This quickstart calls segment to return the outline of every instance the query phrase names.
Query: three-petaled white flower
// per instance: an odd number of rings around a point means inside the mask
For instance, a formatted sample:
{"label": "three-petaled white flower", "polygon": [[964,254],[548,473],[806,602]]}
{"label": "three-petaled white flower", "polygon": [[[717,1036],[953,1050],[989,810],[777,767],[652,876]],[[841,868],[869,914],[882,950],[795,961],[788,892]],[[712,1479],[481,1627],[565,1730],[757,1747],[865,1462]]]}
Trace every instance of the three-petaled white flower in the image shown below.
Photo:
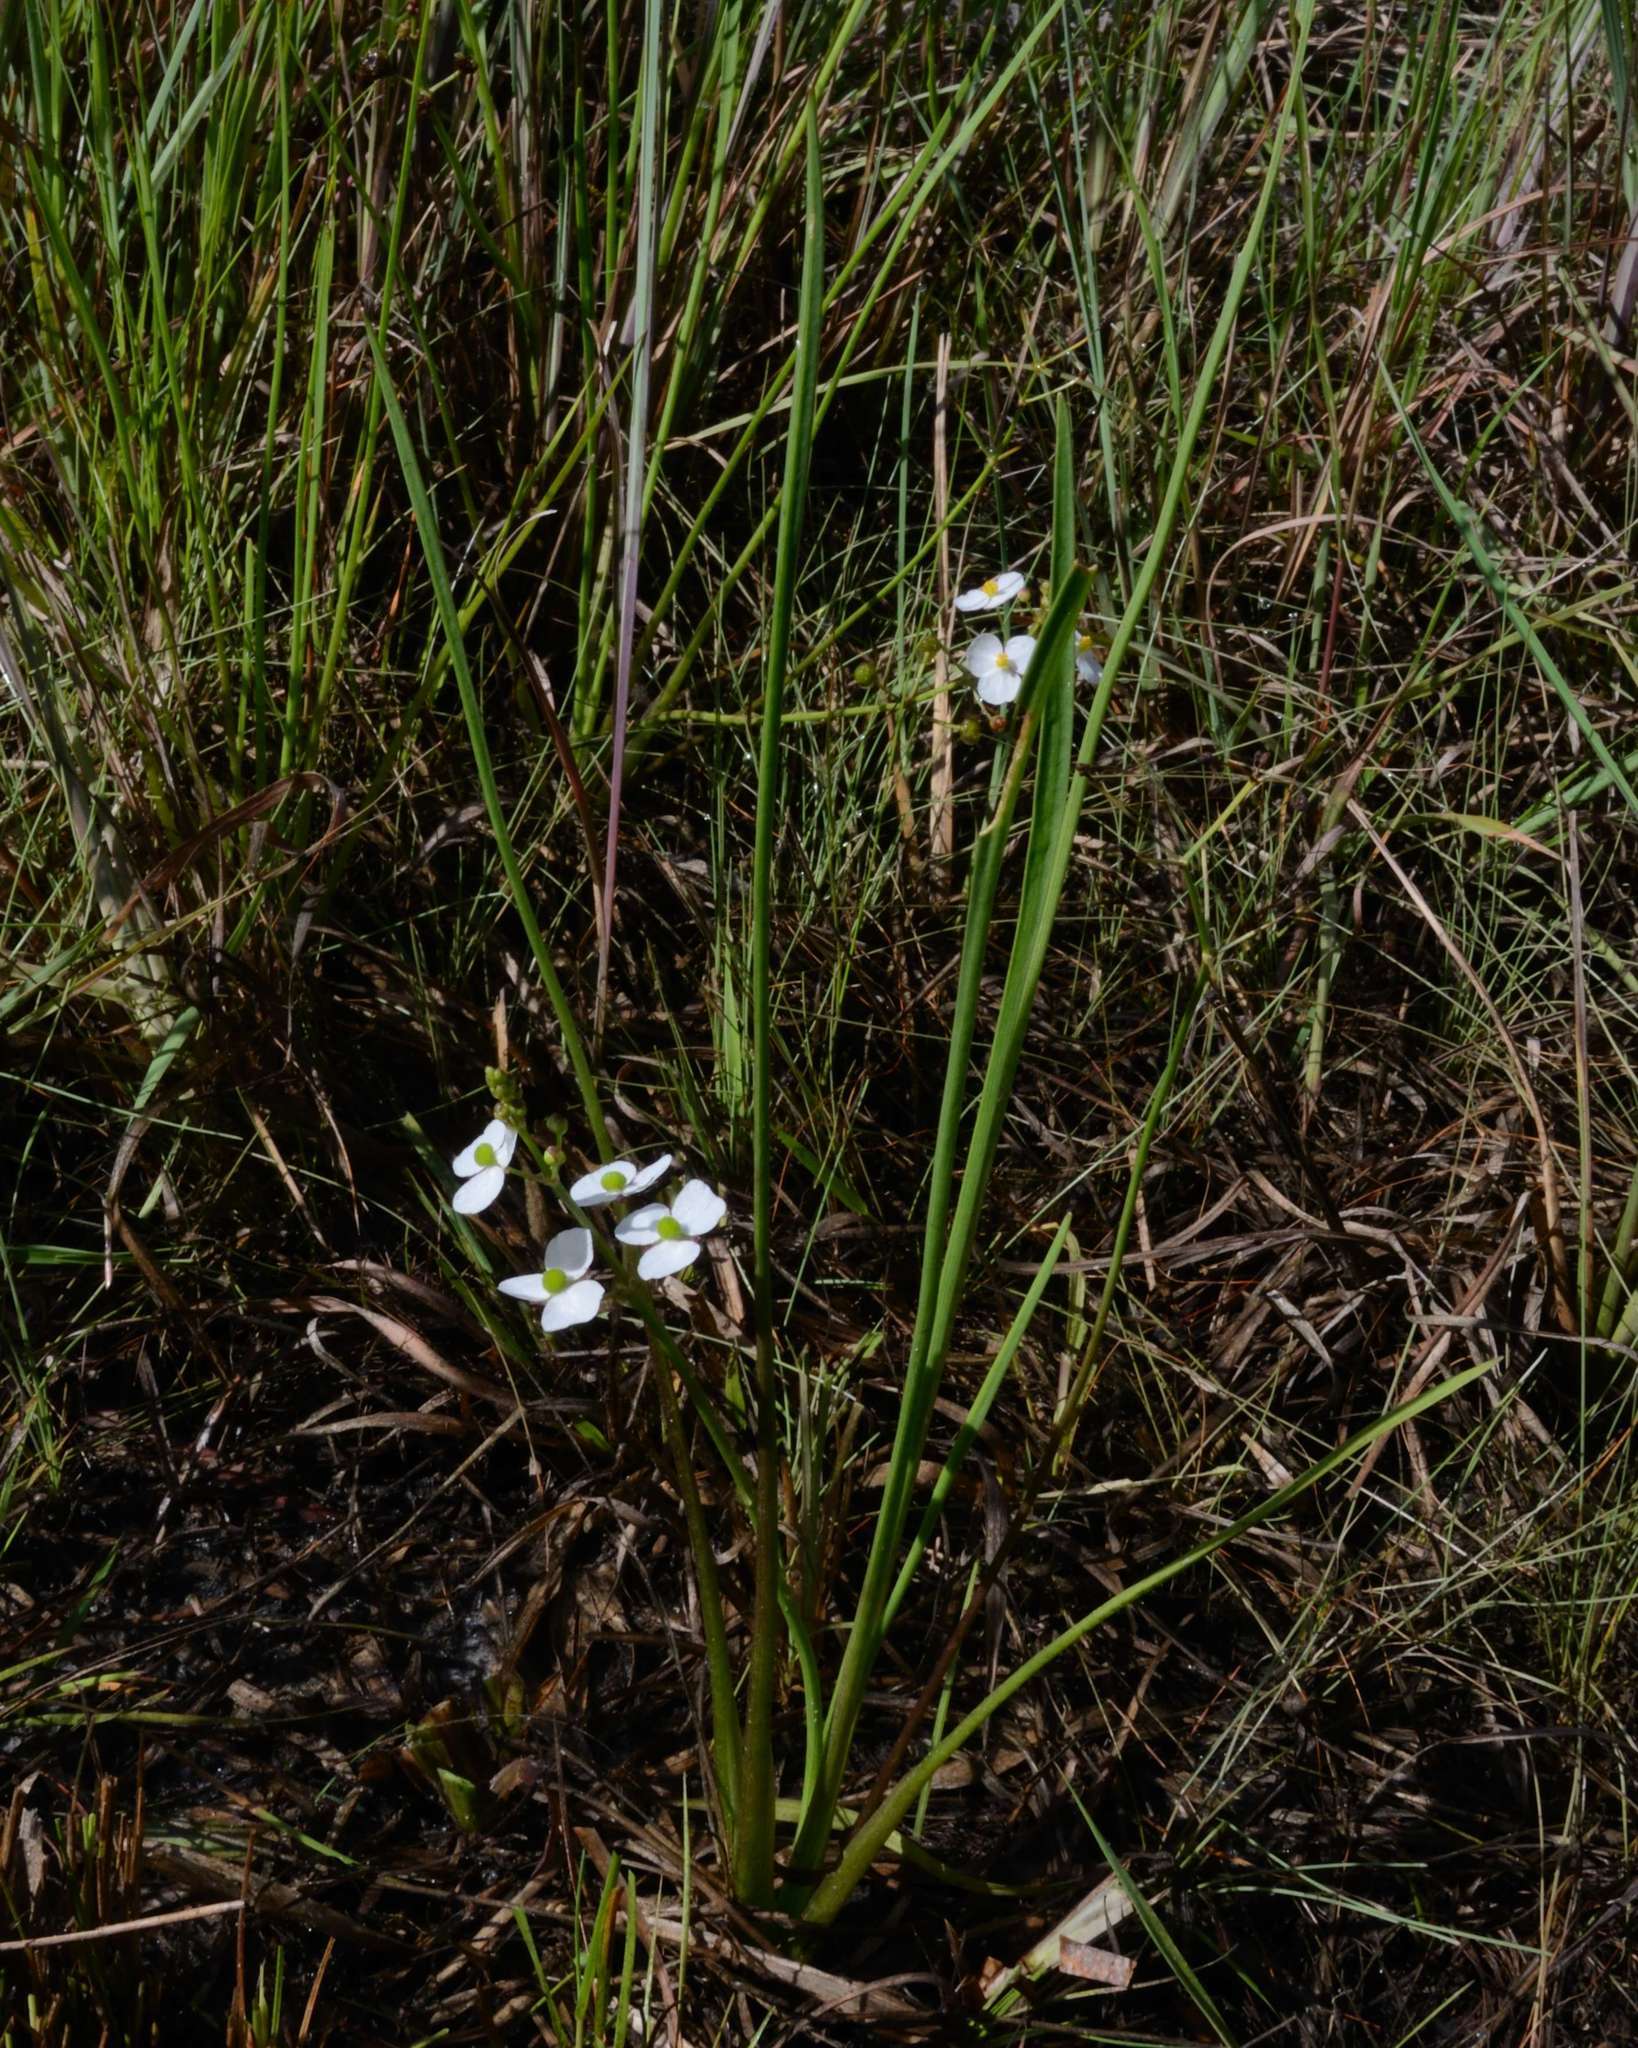
{"label": "three-petaled white flower", "polygon": [[1083,681],[1094,684],[1101,680],[1102,664],[1092,635],[1085,631],[1079,631],[1076,640],[1076,668],[1078,677]]}
{"label": "three-petaled white flower", "polygon": [[982,634],[975,639],[964,657],[965,666],[974,677],[979,698],[988,705],[1004,705],[1016,698],[1036,643],[1032,635],[1014,635],[1004,642],[995,634]]}
{"label": "three-petaled white flower", "polygon": [[455,1191],[452,1204],[456,1212],[466,1215],[478,1213],[489,1206],[501,1192],[507,1168],[515,1151],[518,1133],[499,1119],[492,1119],[478,1138],[456,1155],[452,1163],[454,1173],[462,1183]]}
{"label": "three-petaled white flower", "polygon": [[963,592],[954,599],[955,608],[962,612],[991,611],[1007,605],[1025,589],[1026,579],[1020,572],[1009,570],[988,578],[974,588]]}
{"label": "three-petaled white flower", "polygon": [[630,1160],[622,1158],[588,1172],[576,1180],[569,1189],[569,1198],[580,1208],[594,1208],[633,1196],[651,1186],[670,1167],[672,1155],[666,1152],[640,1169]]}
{"label": "three-petaled white flower", "polygon": [[583,1228],[572,1228],[553,1235],[544,1248],[541,1272],[500,1281],[500,1292],[523,1301],[542,1304],[541,1329],[552,1333],[587,1321],[597,1314],[605,1294],[601,1282],[585,1277],[594,1255],[590,1232]]}
{"label": "three-petaled white flower", "polygon": [[701,1179],[688,1180],[672,1204],[651,1204],[632,1213],[617,1226],[615,1235],[624,1243],[645,1247],[637,1265],[638,1276],[652,1281],[681,1271],[701,1255],[700,1239],[717,1228],[727,1213],[724,1200]]}

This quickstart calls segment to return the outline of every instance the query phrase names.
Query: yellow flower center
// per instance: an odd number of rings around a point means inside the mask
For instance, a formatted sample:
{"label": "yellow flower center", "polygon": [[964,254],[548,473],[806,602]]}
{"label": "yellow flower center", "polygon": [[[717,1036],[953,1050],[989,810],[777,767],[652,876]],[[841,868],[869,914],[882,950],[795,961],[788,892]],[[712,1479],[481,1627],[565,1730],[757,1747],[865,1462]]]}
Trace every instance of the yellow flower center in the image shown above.
{"label": "yellow flower center", "polygon": [[993,598],[999,593],[999,581],[993,577],[984,580],[981,587],[984,594]]}
{"label": "yellow flower center", "polygon": [[1010,672],[1014,669],[1014,664],[1010,656],[1003,649],[995,658],[994,666],[999,671]]}
{"label": "yellow flower center", "polygon": [[1078,638],[1078,647],[1080,652],[1087,653],[1092,652],[1093,642],[1091,634],[1081,634]]}

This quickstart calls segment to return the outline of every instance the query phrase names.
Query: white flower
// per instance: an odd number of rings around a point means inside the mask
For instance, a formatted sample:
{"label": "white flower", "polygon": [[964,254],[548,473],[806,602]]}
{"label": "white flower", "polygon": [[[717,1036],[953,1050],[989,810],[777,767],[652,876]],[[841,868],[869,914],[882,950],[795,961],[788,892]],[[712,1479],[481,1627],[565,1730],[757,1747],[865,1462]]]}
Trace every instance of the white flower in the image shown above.
{"label": "white flower", "polygon": [[507,1167],[512,1159],[517,1143],[517,1133],[499,1119],[492,1119],[478,1138],[456,1155],[452,1163],[454,1173],[462,1182],[453,1195],[453,1209],[464,1215],[475,1214],[488,1207],[502,1191]]}
{"label": "white flower", "polygon": [[726,1203],[703,1180],[690,1179],[671,1204],[653,1204],[633,1212],[617,1226],[615,1235],[624,1243],[645,1247],[636,1269],[642,1278],[652,1280],[682,1271],[700,1255],[701,1246],[698,1240],[717,1228],[726,1214]]}
{"label": "white flower", "polygon": [[1082,631],[1077,633],[1076,646],[1076,669],[1078,677],[1084,682],[1095,684],[1101,680],[1102,664],[1093,637],[1089,632]]}
{"label": "white flower", "polygon": [[637,1194],[652,1185],[670,1167],[672,1155],[667,1152],[640,1169],[629,1160],[620,1159],[586,1173],[574,1182],[569,1189],[570,1199],[581,1208],[594,1208]]}
{"label": "white flower", "polygon": [[975,678],[978,696],[986,704],[1001,705],[1011,702],[1019,693],[1024,673],[1037,643],[1031,635],[1015,635],[1004,642],[995,634],[982,634],[971,644],[964,658],[965,665]]}
{"label": "white flower", "polygon": [[963,612],[988,611],[999,609],[1009,603],[1024,590],[1027,579],[1019,572],[1009,570],[985,579],[981,584],[957,596],[954,601],[957,610]]}
{"label": "white flower", "polygon": [[543,1305],[540,1321],[543,1331],[553,1332],[586,1322],[597,1314],[605,1293],[601,1283],[585,1277],[593,1255],[591,1234],[585,1228],[572,1228],[554,1235],[544,1247],[541,1272],[500,1281],[500,1291],[514,1298]]}

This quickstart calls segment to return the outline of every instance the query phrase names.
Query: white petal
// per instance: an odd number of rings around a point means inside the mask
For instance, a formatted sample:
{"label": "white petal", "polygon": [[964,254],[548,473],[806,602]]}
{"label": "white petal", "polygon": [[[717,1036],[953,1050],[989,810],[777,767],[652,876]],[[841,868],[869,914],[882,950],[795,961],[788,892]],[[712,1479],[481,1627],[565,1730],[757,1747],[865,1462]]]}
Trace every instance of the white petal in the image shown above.
{"label": "white petal", "polygon": [[973,641],[963,657],[964,666],[976,677],[982,678],[994,669],[996,658],[1003,652],[1001,639],[995,634],[981,634]]}
{"label": "white petal", "polygon": [[1011,602],[1025,587],[1025,578],[1020,571],[1004,571],[986,581],[994,585],[994,590],[986,589],[982,584],[960,594],[954,601],[956,608],[964,612],[971,612],[997,609]]}
{"label": "white petal", "polygon": [[727,1205],[718,1193],[702,1180],[690,1179],[672,1203],[672,1214],[687,1233],[695,1237],[702,1237],[718,1227],[727,1213]]}
{"label": "white petal", "polygon": [[546,1303],[541,1314],[541,1326],[544,1331],[551,1332],[589,1321],[597,1314],[604,1296],[604,1288],[599,1281],[582,1278],[573,1285],[553,1296]]}
{"label": "white petal", "polygon": [[657,1203],[645,1206],[631,1213],[616,1226],[615,1235],[621,1242],[637,1245],[650,1245],[658,1240],[657,1222],[671,1213],[666,1204]]}
{"label": "white petal", "polygon": [[1036,642],[1033,636],[1025,634],[1010,637],[1006,643],[1006,653],[1009,660],[1020,673],[1026,670],[1035,650]]}
{"label": "white petal", "polygon": [[977,678],[976,693],[984,703],[994,706],[1004,705],[1013,701],[1019,693],[1022,683],[1022,677],[1013,671],[995,670]]}
{"label": "white petal", "polygon": [[1102,670],[1101,660],[1095,653],[1085,652],[1077,655],[1076,665],[1077,673],[1081,680],[1094,684],[1101,680]]}
{"label": "white petal", "polygon": [[499,1120],[495,1119],[489,1122],[481,1134],[454,1157],[453,1170],[460,1177],[468,1177],[481,1170],[477,1155],[480,1146],[489,1145],[495,1153],[495,1163],[504,1166],[509,1163],[516,1143],[516,1133]]}
{"label": "white petal", "polygon": [[507,1296],[529,1302],[544,1302],[548,1297],[542,1274],[538,1273],[508,1278],[499,1282],[499,1290]]}
{"label": "white petal", "polygon": [[700,1254],[701,1246],[691,1238],[661,1240],[652,1244],[641,1256],[637,1270],[640,1277],[649,1280],[659,1279],[681,1271],[694,1262]]}
{"label": "white petal", "polygon": [[[570,1199],[582,1208],[601,1206],[622,1198],[629,1190],[630,1181],[637,1171],[629,1160],[619,1159],[597,1168],[583,1175],[572,1184],[569,1191]],[[618,1171],[625,1177],[619,1188],[609,1189],[602,1184],[604,1174]]]}
{"label": "white petal", "polygon": [[576,1226],[558,1233],[547,1242],[542,1257],[542,1265],[545,1270],[556,1268],[573,1280],[578,1280],[589,1268],[594,1253],[590,1231]]}
{"label": "white petal", "polygon": [[635,1173],[625,1192],[628,1196],[637,1194],[650,1186],[662,1176],[672,1163],[672,1154],[665,1153]]}
{"label": "white petal", "polygon": [[469,1215],[477,1213],[488,1207],[502,1191],[505,1180],[505,1168],[499,1165],[480,1169],[462,1182],[453,1195],[452,1205],[458,1214]]}

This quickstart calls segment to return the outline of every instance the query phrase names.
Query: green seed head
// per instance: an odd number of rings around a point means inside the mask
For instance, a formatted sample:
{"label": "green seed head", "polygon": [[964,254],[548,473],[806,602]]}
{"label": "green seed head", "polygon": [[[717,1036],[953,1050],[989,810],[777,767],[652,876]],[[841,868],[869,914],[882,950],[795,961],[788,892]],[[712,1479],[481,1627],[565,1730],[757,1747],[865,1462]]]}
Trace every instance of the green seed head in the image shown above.
{"label": "green seed head", "polygon": [[617,1193],[626,1185],[628,1177],[621,1171],[611,1168],[601,1176],[600,1185],[603,1190],[612,1193]]}
{"label": "green seed head", "polygon": [[478,1165],[483,1168],[490,1168],[498,1163],[496,1151],[490,1143],[484,1141],[477,1144],[474,1156]]}
{"label": "green seed head", "polygon": [[543,1283],[548,1295],[555,1295],[562,1292],[569,1284],[568,1276],[562,1269],[553,1267],[544,1270],[542,1277]]}
{"label": "green seed head", "polygon": [[655,1225],[658,1237],[665,1241],[675,1241],[682,1240],[686,1234],[683,1227],[674,1216],[667,1215],[658,1219]]}

